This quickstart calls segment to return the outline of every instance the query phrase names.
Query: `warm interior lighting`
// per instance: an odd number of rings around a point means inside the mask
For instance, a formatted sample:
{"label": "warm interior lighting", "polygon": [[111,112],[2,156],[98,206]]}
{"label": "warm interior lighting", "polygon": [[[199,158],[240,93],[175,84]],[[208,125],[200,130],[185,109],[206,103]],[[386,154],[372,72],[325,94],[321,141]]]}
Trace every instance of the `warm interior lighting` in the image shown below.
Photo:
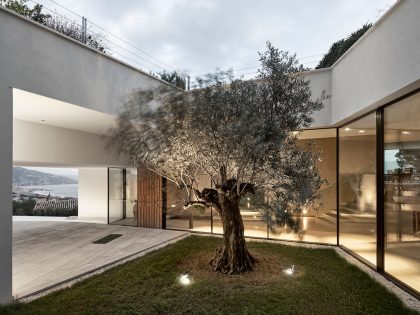
{"label": "warm interior lighting", "polygon": [[411,132],[407,131],[403,131],[400,133],[407,135],[411,134]]}
{"label": "warm interior lighting", "polygon": [[181,277],[180,275],[179,280],[180,284],[185,286],[190,285],[192,281],[191,277],[187,274],[181,274]]}
{"label": "warm interior lighting", "polygon": [[360,133],[364,133],[366,131],[362,130],[357,131]]}
{"label": "warm interior lighting", "polygon": [[353,130],[351,128],[347,127],[343,130],[348,131]]}

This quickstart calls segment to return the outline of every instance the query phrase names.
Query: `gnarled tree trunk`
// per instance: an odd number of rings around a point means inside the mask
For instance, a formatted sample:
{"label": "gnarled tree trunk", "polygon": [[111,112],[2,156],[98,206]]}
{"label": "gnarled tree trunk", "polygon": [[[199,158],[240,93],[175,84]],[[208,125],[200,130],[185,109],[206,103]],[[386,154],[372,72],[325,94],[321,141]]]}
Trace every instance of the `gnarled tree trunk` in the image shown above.
{"label": "gnarled tree trunk", "polygon": [[252,269],[256,259],[248,252],[244,236],[244,227],[239,207],[240,196],[229,196],[224,195],[219,197],[220,207],[219,212],[223,227],[223,241],[217,250],[215,256],[210,263],[212,270],[228,274],[238,274],[253,270]]}

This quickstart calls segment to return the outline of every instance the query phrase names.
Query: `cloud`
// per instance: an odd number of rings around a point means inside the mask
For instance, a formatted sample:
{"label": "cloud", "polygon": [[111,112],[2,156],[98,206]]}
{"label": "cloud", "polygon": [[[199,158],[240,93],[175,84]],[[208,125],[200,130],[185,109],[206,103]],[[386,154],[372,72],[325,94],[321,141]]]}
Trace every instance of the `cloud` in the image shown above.
{"label": "cloud", "polygon": [[[147,0],[104,1],[96,0],[58,0],[56,1],[88,18],[88,26],[90,19],[165,63],[160,63],[128,46],[128,48],[156,65],[149,64],[134,55],[130,56],[157,72],[163,71],[157,65],[171,71],[170,65],[188,72],[193,76],[213,71],[217,68],[225,69],[232,67],[236,69],[258,66],[258,51],[265,50],[265,43],[268,39],[278,48],[298,53],[298,58],[325,53],[333,42],[346,36],[364,24],[375,18],[396,1],[394,0],[361,0],[347,1],[325,0],[281,0]],[[302,59],[308,67],[313,67],[322,56]],[[48,7],[59,8],[49,0],[40,0]],[[107,36],[113,41],[118,39]],[[60,13],[67,13],[60,8]]]}

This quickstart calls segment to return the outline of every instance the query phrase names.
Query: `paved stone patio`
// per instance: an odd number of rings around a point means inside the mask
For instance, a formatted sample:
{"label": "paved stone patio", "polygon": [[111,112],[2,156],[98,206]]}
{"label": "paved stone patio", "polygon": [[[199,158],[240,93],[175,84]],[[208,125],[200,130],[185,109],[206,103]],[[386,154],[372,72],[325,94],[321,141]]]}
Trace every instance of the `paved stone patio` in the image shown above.
{"label": "paved stone patio", "polygon": [[[187,234],[186,232],[142,228],[99,224],[61,221],[18,221],[13,222],[13,298],[20,298],[48,288],[78,276],[92,271],[126,257],[165,243]],[[95,244],[91,243],[110,234],[122,234],[122,236],[106,244]]]}

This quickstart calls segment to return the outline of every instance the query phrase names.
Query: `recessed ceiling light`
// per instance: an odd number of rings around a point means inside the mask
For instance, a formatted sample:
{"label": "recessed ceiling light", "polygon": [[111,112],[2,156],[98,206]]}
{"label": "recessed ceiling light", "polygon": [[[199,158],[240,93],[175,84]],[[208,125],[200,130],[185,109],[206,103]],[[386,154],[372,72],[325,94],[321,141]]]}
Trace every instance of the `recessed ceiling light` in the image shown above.
{"label": "recessed ceiling light", "polygon": [[348,131],[353,130],[351,128],[347,127],[343,130]]}
{"label": "recessed ceiling light", "polygon": [[403,131],[400,133],[407,135],[411,134],[411,132],[407,131]]}
{"label": "recessed ceiling light", "polygon": [[360,133],[364,133],[366,131],[362,130],[357,131]]}

